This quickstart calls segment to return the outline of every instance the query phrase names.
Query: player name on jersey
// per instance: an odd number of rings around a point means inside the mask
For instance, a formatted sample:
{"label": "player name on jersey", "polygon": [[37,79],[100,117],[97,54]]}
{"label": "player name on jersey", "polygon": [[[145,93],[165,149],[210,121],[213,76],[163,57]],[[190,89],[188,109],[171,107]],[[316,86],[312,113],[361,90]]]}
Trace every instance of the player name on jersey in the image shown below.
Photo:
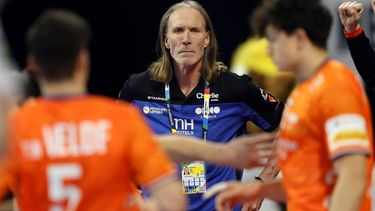
{"label": "player name on jersey", "polygon": [[93,121],[87,120],[78,122],[56,122],[52,124],[44,124],[41,128],[42,140],[34,139],[25,140],[21,142],[21,146],[22,154],[27,158],[31,160],[37,160],[43,157],[44,152],[51,159],[70,157],[84,156],[101,155],[106,154],[107,150],[107,143],[110,138],[109,130],[111,129],[111,122],[105,119]]}

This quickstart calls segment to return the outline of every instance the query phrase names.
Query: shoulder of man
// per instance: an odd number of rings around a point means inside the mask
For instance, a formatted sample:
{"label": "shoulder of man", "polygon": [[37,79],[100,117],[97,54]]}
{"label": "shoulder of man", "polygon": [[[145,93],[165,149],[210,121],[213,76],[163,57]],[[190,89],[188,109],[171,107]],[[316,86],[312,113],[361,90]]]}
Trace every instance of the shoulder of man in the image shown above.
{"label": "shoulder of man", "polygon": [[144,93],[154,92],[152,91],[156,89],[162,89],[160,88],[162,84],[163,83],[152,80],[150,76],[150,71],[146,71],[139,73],[130,75],[122,87],[118,97],[123,100],[130,101],[135,100],[133,99],[138,98],[143,99],[143,96],[147,94]]}
{"label": "shoulder of man", "polygon": [[230,71],[221,71],[218,78],[217,77],[216,83],[221,86],[222,85],[230,85],[231,87],[231,89],[241,92],[245,91],[244,89],[244,85],[245,87],[249,85],[249,83],[252,83],[252,80],[250,76],[245,74],[243,75],[239,75]]}

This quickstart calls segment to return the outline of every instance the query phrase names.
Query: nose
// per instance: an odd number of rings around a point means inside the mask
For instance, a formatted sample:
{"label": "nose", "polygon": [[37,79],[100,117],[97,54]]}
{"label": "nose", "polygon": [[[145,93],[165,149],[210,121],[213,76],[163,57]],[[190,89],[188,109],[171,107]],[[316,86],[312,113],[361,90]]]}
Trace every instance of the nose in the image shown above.
{"label": "nose", "polygon": [[183,35],[183,39],[182,43],[185,45],[187,45],[191,44],[190,32],[188,30],[186,31],[185,31]]}

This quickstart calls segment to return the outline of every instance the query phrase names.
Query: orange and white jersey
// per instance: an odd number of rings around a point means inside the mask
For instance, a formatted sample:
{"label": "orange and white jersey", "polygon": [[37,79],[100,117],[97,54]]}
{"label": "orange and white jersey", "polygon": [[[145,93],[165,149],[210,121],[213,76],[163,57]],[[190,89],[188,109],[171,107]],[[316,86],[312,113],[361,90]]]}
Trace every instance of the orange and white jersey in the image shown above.
{"label": "orange and white jersey", "polygon": [[40,98],[28,102],[13,115],[10,120],[10,153],[0,171],[2,176],[0,180],[0,196],[9,185],[17,199],[20,210],[138,210],[131,199],[135,189],[134,182],[149,189],[157,188],[176,179],[174,163],[169,159],[154,140],[145,122],[136,108],[128,104],[103,97],[89,95],[85,96],[55,99]]}
{"label": "orange and white jersey", "polygon": [[328,210],[330,197],[334,187],[337,176],[333,167],[334,160],[343,156],[351,154],[362,154],[368,156],[368,173],[367,194],[362,201],[361,210],[370,211],[370,199],[371,173],[373,158],[373,139],[370,109],[363,87],[352,71],[342,64],[333,60],[327,60],[311,78],[298,85],[289,98],[283,115],[278,143],[278,154],[279,164],[283,177],[282,181],[287,194],[288,211],[321,211]]}

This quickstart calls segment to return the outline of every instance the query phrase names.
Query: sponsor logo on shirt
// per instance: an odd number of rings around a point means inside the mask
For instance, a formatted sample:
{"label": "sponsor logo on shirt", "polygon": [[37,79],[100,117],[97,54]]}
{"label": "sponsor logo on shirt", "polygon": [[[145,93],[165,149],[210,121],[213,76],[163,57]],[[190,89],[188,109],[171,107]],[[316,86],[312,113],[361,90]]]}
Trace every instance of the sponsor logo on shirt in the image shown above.
{"label": "sponsor logo on shirt", "polygon": [[165,98],[163,97],[149,96],[147,96],[147,99],[150,100],[161,101],[165,101]]}
{"label": "sponsor logo on shirt", "polygon": [[280,128],[285,129],[289,127],[289,128],[291,127],[295,127],[299,120],[299,117],[296,113],[292,112],[288,111],[290,110],[285,110],[284,117],[282,119],[280,126]]}
{"label": "sponsor logo on shirt", "polygon": [[177,133],[177,134],[184,135],[194,135],[194,128],[195,124],[193,119],[186,119],[174,118],[174,122],[176,127]]}
{"label": "sponsor logo on shirt", "polygon": [[341,153],[360,150],[363,151],[369,151],[370,144],[369,143],[368,131],[366,121],[364,117],[359,114],[352,113],[354,114],[343,114],[332,117],[326,121],[325,126],[329,147],[330,150],[334,157],[336,153]]}
{"label": "sponsor logo on shirt", "polygon": [[165,108],[158,107],[154,107],[144,106],[143,109],[142,109],[145,114],[156,114],[161,115],[165,113],[163,112],[167,112],[167,109]]}
{"label": "sponsor logo on shirt", "polygon": [[299,147],[298,143],[296,141],[285,139],[281,137],[277,142],[277,153],[279,158],[281,159],[285,159],[288,157],[289,153],[297,151]]}
{"label": "sponsor logo on shirt", "polygon": [[[210,95],[210,101],[219,101],[219,94],[217,93],[212,92]],[[199,99],[203,99],[204,97],[204,93],[199,92],[196,94],[196,98]]]}
{"label": "sponsor logo on shirt", "polygon": [[364,131],[353,131],[347,130],[349,131],[341,131],[341,132],[336,134],[333,139],[333,142],[337,143],[338,142],[348,140],[350,139],[355,140],[359,140],[366,141],[367,137],[367,136]]}
{"label": "sponsor logo on shirt", "polygon": [[264,100],[270,102],[277,102],[276,98],[269,94],[264,91],[263,89],[259,88],[261,92],[261,94]]}
{"label": "sponsor logo on shirt", "polygon": [[[213,106],[215,107],[210,107],[209,112],[211,114],[216,114],[220,113],[220,109],[221,110],[219,106]],[[195,109],[195,113],[199,115],[202,114],[203,110],[203,108],[199,107]]]}
{"label": "sponsor logo on shirt", "polygon": [[[210,107],[209,110],[209,118],[215,118],[217,113],[218,114],[219,114],[221,110],[219,106],[213,106],[215,107]],[[203,115],[203,110],[205,110],[201,107],[199,107],[195,109],[195,113],[198,115]]]}

